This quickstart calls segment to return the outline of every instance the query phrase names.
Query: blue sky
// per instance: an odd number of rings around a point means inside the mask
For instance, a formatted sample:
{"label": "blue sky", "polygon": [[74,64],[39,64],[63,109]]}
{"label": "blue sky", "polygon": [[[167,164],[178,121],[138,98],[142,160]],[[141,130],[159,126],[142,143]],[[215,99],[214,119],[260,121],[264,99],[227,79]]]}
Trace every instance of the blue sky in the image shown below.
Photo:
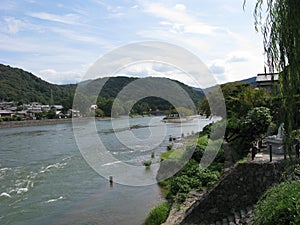
{"label": "blue sky", "polygon": [[[119,0],[115,1],[95,0],[74,0],[70,1],[54,0],[2,0],[0,7],[0,63],[6,64],[26,70],[50,82],[60,84],[79,82],[89,67],[104,54],[109,52],[120,46],[141,41],[162,41],[177,45],[186,49],[197,55],[205,64],[213,74],[218,82],[222,83],[251,77],[263,71],[264,62],[262,36],[254,30],[253,12],[255,0],[248,0],[244,11],[243,8],[243,0],[203,0],[175,1]],[[133,68],[135,74],[151,75],[156,74],[164,75],[166,69],[160,66],[146,64]],[[189,81],[179,77],[178,79],[191,85]]]}

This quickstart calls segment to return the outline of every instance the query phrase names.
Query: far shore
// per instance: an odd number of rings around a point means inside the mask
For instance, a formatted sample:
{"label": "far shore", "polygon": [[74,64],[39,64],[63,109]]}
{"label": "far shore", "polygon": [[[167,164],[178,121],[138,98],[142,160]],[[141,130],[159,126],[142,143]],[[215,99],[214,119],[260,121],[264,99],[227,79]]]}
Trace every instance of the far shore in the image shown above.
{"label": "far shore", "polygon": [[[62,119],[51,119],[33,120],[13,121],[4,121],[0,122],[0,129],[8,128],[25,127],[36,126],[51,125],[67,123],[72,123],[73,118],[66,118]],[[96,120],[95,121],[103,120],[107,120],[125,118],[130,118],[143,117],[141,116],[131,116],[133,117],[125,116],[122,116],[114,118],[112,117],[85,117],[75,118],[73,119],[77,122],[84,122]]]}
{"label": "far shore", "polygon": [[[33,120],[13,121],[4,121],[0,122],[0,129],[8,128],[25,127],[36,126],[51,125],[67,123],[72,123],[73,118],[66,118],[62,119],[51,119]],[[127,118],[131,118],[146,117],[144,116],[139,115],[135,115],[133,116],[129,116],[109,117],[95,117],[97,118],[91,117],[85,117],[75,118],[73,119],[77,122],[86,122],[96,120],[94,121],[105,120],[118,119]],[[189,119],[199,118],[198,114],[197,116],[190,116]],[[163,121],[166,122],[171,122],[169,121]],[[170,121],[173,122],[175,121]]]}
{"label": "far shore", "polygon": [[64,123],[68,123],[72,122],[72,119],[70,118],[66,118],[68,119],[51,119],[37,120],[33,120],[15,121],[6,121],[0,122],[0,129],[7,128],[24,127],[35,126],[48,125]]}
{"label": "far shore", "polygon": [[[72,118],[65,118],[63,119],[52,119],[34,120],[15,121],[7,121],[0,122],[0,129],[6,128],[25,127],[35,126],[50,125],[60,124],[67,123],[72,123]],[[83,117],[81,118],[75,118],[76,121],[81,122],[91,121],[94,119],[91,117]],[[101,118],[101,120],[107,120],[111,118],[109,118]],[[96,120],[99,120],[97,117]]]}

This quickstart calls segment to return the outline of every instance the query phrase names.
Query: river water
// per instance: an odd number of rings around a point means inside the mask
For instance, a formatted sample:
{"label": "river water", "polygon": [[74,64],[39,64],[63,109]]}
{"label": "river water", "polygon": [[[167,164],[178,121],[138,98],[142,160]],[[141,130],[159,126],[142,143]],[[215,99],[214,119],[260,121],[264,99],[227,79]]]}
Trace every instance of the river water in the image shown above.
{"label": "river water", "polygon": [[[120,224],[129,225],[142,224],[149,210],[163,200],[160,188],[155,184],[138,187],[118,184],[110,185],[107,179],[101,176],[90,167],[81,154],[75,140],[72,124],[59,124],[55,125],[2,129],[0,129],[0,224],[100,224],[107,225]],[[151,159],[151,152],[155,152],[157,161],[162,152],[166,151],[170,135],[178,137],[183,133],[186,135],[200,130],[211,121],[205,120],[195,120],[181,124],[165,124],[159,120],[151,125],[157,128],[163,128],[163,140],[151,150],[141,146],[127,146],[119,142],[116,134],[126,134],[127,128],[122,126],[125,119],[117,119],[115,124],[120,124],[118,128],[112,125],[111,121],[97,121],[96,126],[99,137],[105,145],[107,150],[118,160],[137,165],[144,160]],[[131,130],[138,138],[148,137],[151,133],[149,127],[150,117],[129,119]],[[114,164],[106,164],[108,168]]]}

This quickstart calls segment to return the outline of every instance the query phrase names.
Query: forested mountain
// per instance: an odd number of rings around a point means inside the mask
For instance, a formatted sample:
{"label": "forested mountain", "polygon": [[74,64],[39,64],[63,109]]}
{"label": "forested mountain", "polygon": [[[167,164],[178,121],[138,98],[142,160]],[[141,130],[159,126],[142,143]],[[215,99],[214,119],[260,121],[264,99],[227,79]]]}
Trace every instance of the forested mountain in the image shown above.
{"label": "forested mountain", "polygon": [[[77,84],[63,85],[58,85],[49,83],[24,70],[0,64],[0,101],[12,101],[28,103],[31,102],[40,102],[44,104],[63,104],[67,108],[71,108],[74,94],[77,87]],[[100,96],[104,99],[114,99],[123,88],[131,82],[141,78],[123,77],[110,77],[107,81],[102,89]],[[187,92],[197,106],[204,96],[202,90],[196,90],[180,82],[174,81]],[[155,97],[149,97],[141,101],[148,104],[150,108],[168,109],[170,108],[170,104],[163,100]],[[95,80],[85,81],[83,83],[87,92],[98,90],[105,78],[100,78]],[[155,80],[164,79],[171,81],[166,78],[152,78]]]}
{"label": "forested mountain", "polygon": [[[77,85],[59,85],[51,84],[39,78],[32,74],[21,69],[11,67],[0,64],[0,101],[12,101],[28,103],[33,101],[40,102],[46,104],[51,104],[51,102],[53,100],[52,104],[59,103],[70,94],[74,93]],[[52,94],[52,100],[51,99],[51,92]]]}

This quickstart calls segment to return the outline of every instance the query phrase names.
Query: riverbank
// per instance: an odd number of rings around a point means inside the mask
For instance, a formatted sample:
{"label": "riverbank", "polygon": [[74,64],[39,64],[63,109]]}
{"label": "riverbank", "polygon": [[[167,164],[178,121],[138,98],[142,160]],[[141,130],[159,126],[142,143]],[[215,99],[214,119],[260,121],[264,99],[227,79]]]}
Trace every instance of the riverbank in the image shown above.
{"label": "riverbank", "polygon": [[[25,127],[35,126],[52,125],[57,124],[70,123],[72,122],[72,118],[67,118],[65,119],[51,119],[37,120],[33,120],[15,121],[10,121],[4,122],[6,121],[0,122],[0,129],[6,128]],[[91,118],[85,117],[87,118],[76,118],[76,121],[81,122],[91,121],[93,119]]]}
{"label": "riverbank", "polygon": [[[66,118],[64,119],[50,119],[34,120],[14,121],[4,121],[0,122],[0,129],[7,128],[25,127],[36,126],[51,125],[68,123],[72,123],[73,119],[71,118]],[[96,121],[102,120],[100,121],[107,120],[124,118],[138,118],[143,116],[135,116],[131,117],[125,116],[122,116],[114,118],[110,117],[96,117],[95,120]],[[79,118],[75,118],[74,121],[77,122],[82,122],[93,121],[94,118],[92,117],[83,117]]]}

